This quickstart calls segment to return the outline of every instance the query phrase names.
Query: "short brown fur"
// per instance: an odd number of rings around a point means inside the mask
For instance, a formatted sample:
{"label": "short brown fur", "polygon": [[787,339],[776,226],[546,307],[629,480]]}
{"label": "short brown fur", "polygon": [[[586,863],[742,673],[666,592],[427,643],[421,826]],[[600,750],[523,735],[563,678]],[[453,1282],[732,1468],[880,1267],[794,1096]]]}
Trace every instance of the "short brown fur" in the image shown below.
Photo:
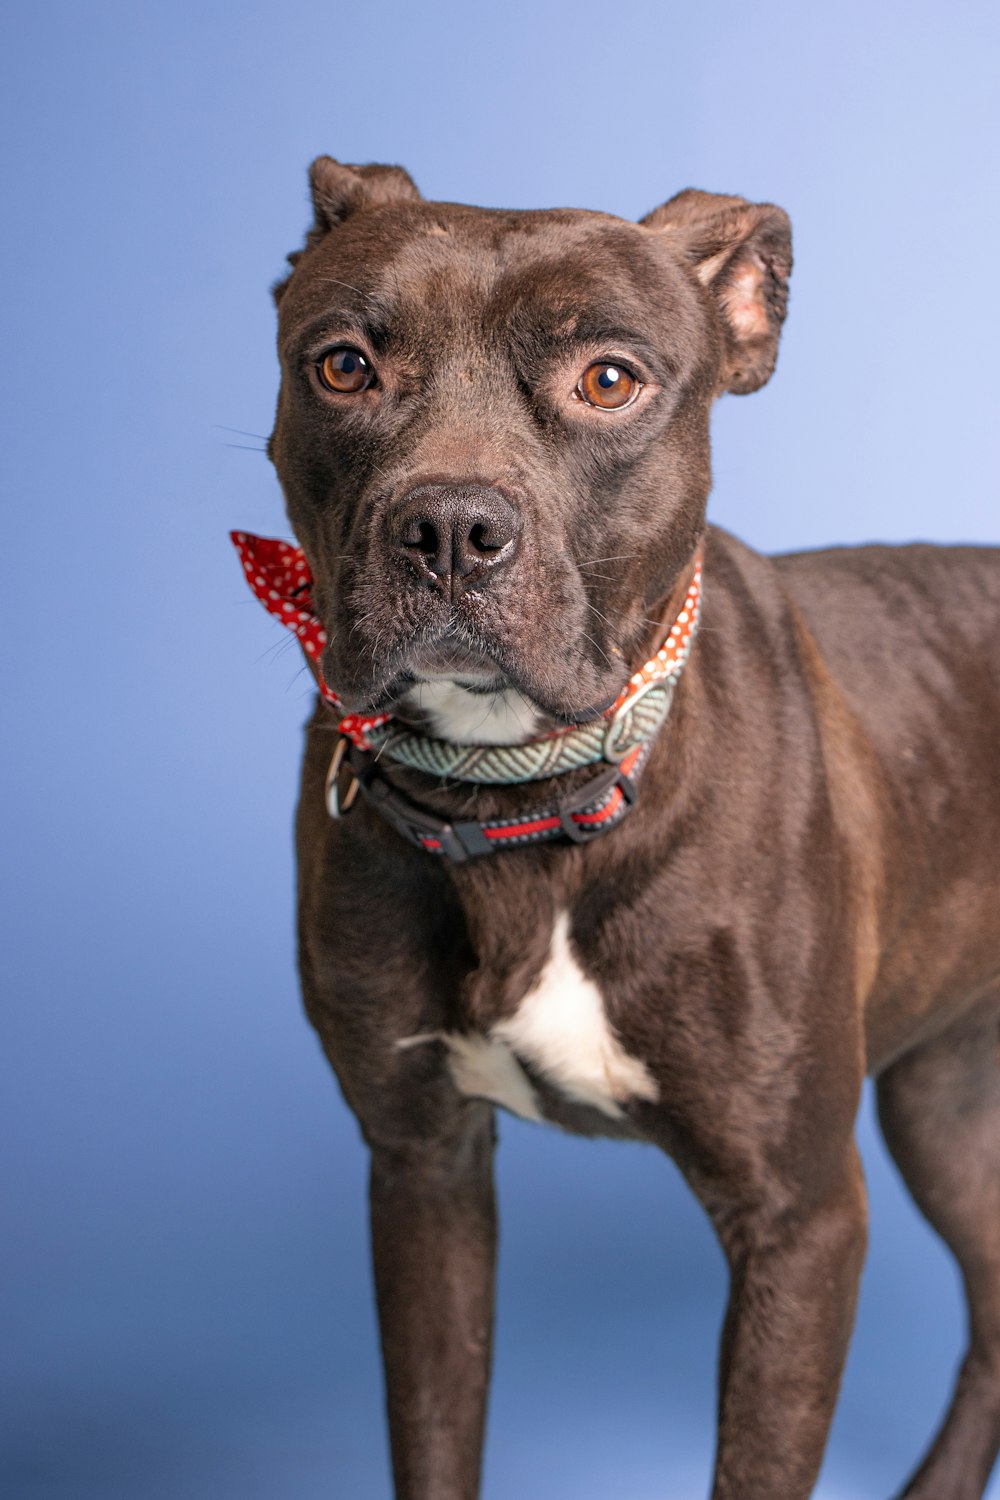
{"label": "short brown fur", "polygon": [[[640,812],[592,845],[525,848],[454,867],[408,845],[362,801],[339,823],[327,816],[322,792],[336,721],[318,706],[308,731],[298,822],[301,974],[307,1010],[371,1149],[372,1234],[397,1500],[475,1500],[489,1372],[495,1245],[492,1106],[457,1092],[440,1042],[400,1050],[399,1039],[435,1031],[485,1032],[513,1013],[546,962],[556,911],[569,911],[575,959],[600,990],[613,1034],[656,1080],[659,1102],[631,1099],[615,1121],[533,1076],[547,1118],[568,1129],[653,1141],[674,1157],[714,1222],[732,1272],[721,1355],[719,1434],[713,1500],[807,1500],[819,1469],[851,1328],[865,1241],[865,1195],[852,1131],[864,1072],[876,1075],[886,1137],[918,1201],[958,1257],[970,1302],[970,1345],[949,1416],[905,1494],[913,1500],[977,1500],[1000,1444],[1000,651],[1000,549],[872,547],[765,559],[703,520],[710,483],[709,410],[718,392],[754,390],[773,369],[791,269],[790,229],[781,209],[687,191],[637,225],[585,212],[514,213],[423,202],[402,169],[344,167],[323,157],[312,170],[316,221],[278,292],[283,380],[271,449],[330,637],[322,671],[350,707],[396,703],[411,675],[448,642],[535,702],[552,725],[596,714],[650,649],[652,623],[705,539],[703,626],[642,782]],[[476,595],[447,598],[409,573],[393,542],[394,514],[418,488],[493,494],[517,517],[516,559]],[[396,768],[387,773],[406,794],[450,817],[511,815],[570,786],[483,789],[438,784]],[[645,383],[637,407],[610,417],[573,403],[574,380],[590,359],[631,358]],[[317,354],[336,343],[362,346],[379,380],[350,404],[317,388]]]}

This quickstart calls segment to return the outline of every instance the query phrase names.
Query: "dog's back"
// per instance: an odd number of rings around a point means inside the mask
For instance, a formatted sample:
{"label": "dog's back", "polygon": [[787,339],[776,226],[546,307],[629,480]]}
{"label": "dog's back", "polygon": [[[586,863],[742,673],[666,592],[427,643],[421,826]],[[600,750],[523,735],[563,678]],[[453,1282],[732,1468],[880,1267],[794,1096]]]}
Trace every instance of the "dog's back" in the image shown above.
{"label": "dog's back", "polygon": [[[1000,813],[997,755],[1000,742],[1000,547],[913,545],[903,546],[875,545],[786,554],[773,559],[782,581],[801,612],[830,671],[873,744],[894,786],[934,823],[943,811],[940,799],[958,771],[963,790],[953,789],[974,806],[979,823]],[[926,769],[939,761],[941,774],[927,778]],[[1000,838],[1000,820],[993,823],[994,840]]]}
{"label": "dog's back", "polygon": [[915,643],[929,641],[943,664],[950,669],[953,657],[978,655],[980,666],[985,665],[995,684],[1000,684],[1000,546],[913,544],[905,545],[876,544],[780,554],[772,559],[806,618],[830,665],[860,710],[870,703],[863,690],[874,682],[869,672],[905,679],[907,660],[916,660]]}

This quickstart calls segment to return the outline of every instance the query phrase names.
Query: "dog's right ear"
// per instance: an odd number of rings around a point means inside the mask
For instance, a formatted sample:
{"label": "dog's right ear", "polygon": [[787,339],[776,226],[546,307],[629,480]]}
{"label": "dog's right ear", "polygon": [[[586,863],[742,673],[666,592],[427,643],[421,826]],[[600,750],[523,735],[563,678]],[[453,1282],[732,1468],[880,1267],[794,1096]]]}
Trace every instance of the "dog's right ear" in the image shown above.
{"label": "dog's right ear", "polygon": [[[306,234],[304,250],[290,253],[287,261],[294,267],[304,252],[320,242],[330,231],[359,209],[392,203],[420,201],[422,196],[408,173],[399,166],[378,164],[356,165],[342,164],[324,154],[314,160],[308,172],[315,221]],[[289,278],[285,278],[272,288],[275,301],[279,303]]]}
{"label": "dog's right ear", "polygon": [[311,165],[309,175],[315,222],[310,234],[320,238],[349,215],[362,207],[380,206],[395,201],[420,201],[421,195],[408,173],[399,166],[376,164],[357,166],[341,164],[329,156],[321,155]]}

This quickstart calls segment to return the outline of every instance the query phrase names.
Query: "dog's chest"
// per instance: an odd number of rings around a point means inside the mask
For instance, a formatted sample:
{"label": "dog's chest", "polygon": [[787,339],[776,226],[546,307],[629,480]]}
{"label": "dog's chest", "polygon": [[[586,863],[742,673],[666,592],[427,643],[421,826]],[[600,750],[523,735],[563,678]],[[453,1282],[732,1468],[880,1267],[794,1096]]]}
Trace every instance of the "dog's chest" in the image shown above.
{"label": "dog's chest", "polygon": [[629,1100],[656,1100],[658,1087],[642,1061],[628,1053],[610,1025],[600,987],[583,970],[571,944],[568,914],[560,912],[555,921],[548,956],[540,975],[511,1014],[487,1032],[447,1032],[440,1035],[448,1050],[448,1065],[456,1087],[466,1095],[488,1099],[525,1118],[544,1119],[544,1109],[531,1075],[539,1076],[568,1100],[595,1108],[608,1117],[620,1119]]}

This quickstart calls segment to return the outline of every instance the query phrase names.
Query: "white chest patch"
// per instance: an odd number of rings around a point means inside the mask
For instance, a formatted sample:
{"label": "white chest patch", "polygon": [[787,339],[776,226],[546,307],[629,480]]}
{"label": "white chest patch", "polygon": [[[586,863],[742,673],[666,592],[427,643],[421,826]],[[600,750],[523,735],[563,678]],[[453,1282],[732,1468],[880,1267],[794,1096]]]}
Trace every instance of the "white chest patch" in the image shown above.
{"label": "white chest patch", "polygon": [[432,733],[437,737],[465,744],[497,745],[522,743],[534,736],[540,721],[539,712],[533,704],[513,687],[490,693],[477,693],[453,679],[439,679],[417,683],[406,696],[406,704],[426,715]]}
{"label": "white chest patch", "polygon": [[[527,1119],[542,1119],[537,1097],[519,1059],[523,1059],[570,1099],[595,1107],[614,1119],[622,1116],[622,1104],[633,1098],[656,1101],[658,1086],[642,1062],[628,1055],[609,1026],[599,988],[583,973],[570,946],[568,913],[558,914],[548,959],[536,983],[523,998],[515,1014],[492,1029],[490,1034],[433,1033],[449,1046],[449,1068],[457,1088],[467,1095],[490,1100]],[[404,1048],[431,1039],[430,1034],[404,1039],[398,1044]]]}
{"label": "white chest patch", "polygon": [[517,1059],[504,1043],[478,1034],[447,1033],[443,1036],[449,1048],[449,1068],[458,1091],[469,1096],[487,1099],[526,1119],[540,1121],[542,1117],[531,1082]]}
{"label": "white chest patch", "polygon": [[470,1033],[434,1031],[401,1038],[396,1045],[402,1051],[433,1041],[442,1041],[448,1046],[448,1066],[454,1083],[460,1092],[470,1097],[489,1100],[526,1119],[539,1121],[543,1119],[532,1084],[520,1063],[505,1043],[476,1032]]}
{"label": "white chest patch", "polygon": [[631,1098],[656,1101],[659,1088],[641,1061],[628,1055],[610,1028],[599,988],[583,972],[573,954],[569,938],[569,916],[564,912],[557,916],[548,960],[534,987],[527,993],[514,1015],[493,1028],[492,1038],[506,1042],[513,1051],[547,1077],[568,1097],[596,1107],[613,1118],[622,1115],[621,1104]]}

